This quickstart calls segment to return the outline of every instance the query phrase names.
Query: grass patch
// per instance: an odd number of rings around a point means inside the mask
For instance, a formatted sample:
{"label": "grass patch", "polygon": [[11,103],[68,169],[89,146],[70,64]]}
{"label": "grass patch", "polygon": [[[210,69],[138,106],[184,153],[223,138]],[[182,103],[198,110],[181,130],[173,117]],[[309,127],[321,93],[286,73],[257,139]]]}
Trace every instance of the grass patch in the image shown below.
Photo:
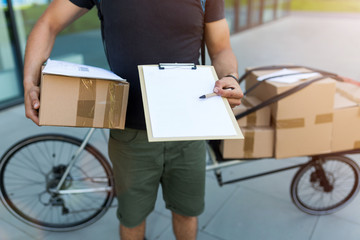
{"label": "grass patch", "polygon": [[311,11],[332,12],[360,12],[360,1],[358,0],[292,0],[291,3],[291,10],[294,11]]}

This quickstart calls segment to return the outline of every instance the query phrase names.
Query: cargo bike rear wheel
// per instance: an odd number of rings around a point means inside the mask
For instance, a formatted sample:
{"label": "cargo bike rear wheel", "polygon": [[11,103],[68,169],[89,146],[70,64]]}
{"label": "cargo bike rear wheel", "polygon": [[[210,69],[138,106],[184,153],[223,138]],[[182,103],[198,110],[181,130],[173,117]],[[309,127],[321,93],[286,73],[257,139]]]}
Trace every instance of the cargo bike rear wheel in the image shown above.
{"label": "cargo bike rear wheel", "polygon": [[294,203],[301,211],[314,215],[322,215],[334,213],[344,207],[352,201],[356,195],[359,189],[359,176],[360,170],[358,166],[354,161],[347,157],[334,155],[334,156],[315,157],[310,161],[298,170],[293,179],[290,190],[292,199]]}

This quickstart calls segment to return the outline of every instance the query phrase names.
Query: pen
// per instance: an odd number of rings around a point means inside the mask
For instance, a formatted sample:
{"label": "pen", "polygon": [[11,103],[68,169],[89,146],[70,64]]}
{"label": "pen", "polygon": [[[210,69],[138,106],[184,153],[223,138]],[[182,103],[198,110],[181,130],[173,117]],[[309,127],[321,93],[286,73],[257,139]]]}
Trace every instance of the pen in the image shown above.
{"label": "pen", "polygon": [[[206,94],[199,97],[200,99],[204,99],[209,98],[215,96],[217,96],[217,94],[213,92],[213,93]],[[234,90],[234,88],[232,87],[228,87],[230,88],[222,88],[225,90]]]}

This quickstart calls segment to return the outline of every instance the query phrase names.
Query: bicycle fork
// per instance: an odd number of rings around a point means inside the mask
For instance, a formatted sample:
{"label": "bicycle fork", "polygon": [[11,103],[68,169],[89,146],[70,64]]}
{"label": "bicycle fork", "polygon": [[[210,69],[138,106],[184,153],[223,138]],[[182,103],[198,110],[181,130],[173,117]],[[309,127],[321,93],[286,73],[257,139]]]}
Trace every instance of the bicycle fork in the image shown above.
{"label": "bicycle fork", "polygon": [[334,188],[329,178],[331,176],[327,176],[327,175],[322,165],[323,163],[323,161],[320,157],[319,159],[315,159],[314,164],[315,171],[311,174],[310,179],[311,182],[313,183],[318,181],[318,182],[323,189],[324,192],[331,192],[333,189]]}

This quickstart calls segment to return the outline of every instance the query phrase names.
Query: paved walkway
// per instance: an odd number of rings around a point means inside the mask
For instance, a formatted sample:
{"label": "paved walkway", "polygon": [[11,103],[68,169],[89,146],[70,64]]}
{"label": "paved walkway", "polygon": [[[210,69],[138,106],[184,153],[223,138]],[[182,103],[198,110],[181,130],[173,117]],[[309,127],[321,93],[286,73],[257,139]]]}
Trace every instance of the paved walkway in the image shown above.
{"label": "paved walkway", "polygon": [[[340,239],[353,240],[360,239],[360,196],[339,212],[325,216],[311,216],[300,211],[292,204],[289,192],[289,186],[296,170],[280,173],[222,187],[218,186],[212,172],[207,173],[206,200],[206,210],[199,220],[199,240],[262,240],[266,239],[283,240],[336,240]],[[360,56],[360,49],[358,45],[360,38],[360,15],[354,15],[348,16],[344,15],[296,14],[242,33],[232,37],[233,48],[239,60],[240,71],[249,66],[256,66],[289,63],[302,64],[334,72],[360,80],[360,73],[358,65]],[[95,240],[104,239],[108,240],[118,239],[117,230],[118,223],[115,217],[115,207],[111,208],[106,215],[93,225],[77,231],[63,233],[42,231],[26,225],[16,219],[0,205],[0,240],[33,240],[80,239]],[[0,112],[0,154],[4,153],[7,148],[18,140],[40,132],[60,132],[77,136],[82,136],[86,133],[84,129],[37,127],[24,117],[23,105]],[[171,228],[170,214],[164,207],[160,192],[155,210],[147,220],[148,226],[146,232],[147,239],[169,240],[174,239]],[[300,162],[306,159],[292,158],[283,160],[268,159],[241,165],[223,170],[224,178],[229,179],[265,170],[274,169]],[[92,140],[102,151],[106,152],[106,144],[98,131]],[[355,160],[360,161],[360,156],[354,156]]]}

